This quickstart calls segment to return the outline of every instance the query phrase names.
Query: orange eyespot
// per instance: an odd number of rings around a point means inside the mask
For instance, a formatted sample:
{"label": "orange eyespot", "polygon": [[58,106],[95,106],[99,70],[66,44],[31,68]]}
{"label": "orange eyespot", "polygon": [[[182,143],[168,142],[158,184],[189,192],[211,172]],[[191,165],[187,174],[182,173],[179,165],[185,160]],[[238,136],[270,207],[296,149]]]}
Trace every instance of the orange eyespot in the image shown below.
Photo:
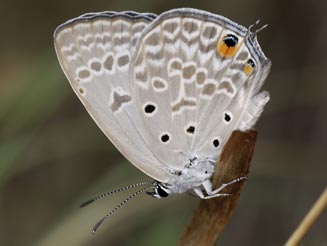
{"label": "orange eyespot", "polygon": [[246,75],[250,75],[253,71],[255,67],[255,64],[253,60],[251,59],[250,58],[244,66],[244,69],[243,69]]}
{"label": "orange eyespot", "polygon": [[247,75],[252,74],[250,73],[254,70],[253,69],[249,64],[245,64],[244,69],[245,74]]}
{"label": "orange eyespot", "polygon": [[238,43],[239,40],[238,39],[235,35],[231,34],[226,34],[228,35],[224,36],[222,40],[218,41],[217,46],[217,52],[221,57],[226,58],[224,57],[229,58],[234,56],[238,50],[240,46]]}

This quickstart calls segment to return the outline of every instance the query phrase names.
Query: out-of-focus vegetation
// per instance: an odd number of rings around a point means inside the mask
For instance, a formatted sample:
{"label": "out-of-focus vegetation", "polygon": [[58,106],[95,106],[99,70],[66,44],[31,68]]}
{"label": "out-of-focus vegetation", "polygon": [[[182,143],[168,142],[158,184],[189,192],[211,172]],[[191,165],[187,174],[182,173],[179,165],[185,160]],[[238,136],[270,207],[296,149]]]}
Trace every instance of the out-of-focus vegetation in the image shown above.
{"label": "out-of-focus vegetation", "polygon": [[[282,0],[274,1],[242,0],[222,1],[173,1],[169,0],[111,1],[50,1],[33,0],[29,1],[2,1],[0,9],[1,22],[0,55],[0,245],[175,245],[187,222],[198,200],[186,195],[175,196],[165,200],[156,200],[146,196],[136,198],[104,223],[95,236],[90,235],[93,224],[128,194],[121,194],[95,203],[83,209],[79,209],[80,203],[96,194],[148,178],[126,161],[98,129],[72,91],[58,64],[53,47],[52,34],[58,24],[86,12],[109,10],[130,10],[159,13],[175,7],[194,7],[221,14],[246,26],[254,23],[259,18],[270,26],[259,34],[259,40],[266,54],[273,62],[272,71],[264,87],[271,92],[271,99],[257,125],[259,135],[250,175],[237,210],[219,241],[220,245],[267,246],[282,245],[325,187],[327,178],[326,137],[326,100],[327,96],[326,75],[326,1]],[[304,239],[303,245],[327,245],[327,217],[326,210]]]}

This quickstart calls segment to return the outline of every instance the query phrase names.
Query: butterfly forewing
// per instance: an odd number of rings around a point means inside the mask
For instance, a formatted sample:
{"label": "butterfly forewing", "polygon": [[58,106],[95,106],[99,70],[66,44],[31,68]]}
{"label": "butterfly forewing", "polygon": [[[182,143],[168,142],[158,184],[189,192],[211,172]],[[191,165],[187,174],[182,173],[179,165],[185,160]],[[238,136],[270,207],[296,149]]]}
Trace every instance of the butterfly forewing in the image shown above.
{"label": "butterfly forewing", "polygon": [[164,182],[168,180],[167,171],[152,153],[148,142],[144,140],[138,129],[143,128],[139,115],[136,110],[130,90],[129,69],[136,45],[141,34],[155,16],[154,14],[129,12],[116,13],[111,11],[101,13],[92,13],[83,15],[60,26],[55,33],[55,48],[61,65],[75,92],[92,117],[105,134],[114,144],[134,165],[153,178]]}

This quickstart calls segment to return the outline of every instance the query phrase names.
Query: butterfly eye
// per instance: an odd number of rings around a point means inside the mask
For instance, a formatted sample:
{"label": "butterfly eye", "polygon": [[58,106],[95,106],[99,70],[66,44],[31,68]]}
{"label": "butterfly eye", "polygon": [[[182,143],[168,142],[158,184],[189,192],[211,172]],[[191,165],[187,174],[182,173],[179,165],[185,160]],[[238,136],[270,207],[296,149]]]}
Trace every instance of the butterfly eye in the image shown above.
{"label": "butterfly eye", "polygon": [[158,185],[157,192],[160,197],[167,197],[169,194],[163,189],[159,186]]}
{"label": "butterfly eye", "polygon": [[238,43],[239,43],[238,37],[233,34],[226,34],[218,43],[217,48],[217,52],[220,56],[224,58],[224,57],[229,58],[235,55],[239,47]]}
{"label": "butterfly eye", "polygon": [[244,69],[244,71],[246,75],[250,75],[254,69],[255,68],[255,64],[253,60],[251,59],[249,59],[245,65],[243,71]]}

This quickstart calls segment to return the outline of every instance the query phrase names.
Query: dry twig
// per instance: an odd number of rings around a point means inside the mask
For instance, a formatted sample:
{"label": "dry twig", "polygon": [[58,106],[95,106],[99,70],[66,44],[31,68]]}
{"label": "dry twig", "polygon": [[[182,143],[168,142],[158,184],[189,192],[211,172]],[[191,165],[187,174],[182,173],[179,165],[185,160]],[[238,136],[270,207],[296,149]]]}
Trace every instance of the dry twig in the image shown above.
{"label": "dry twig", "polygon": [[327,206],[327,186],[319,198],[308,213],[298,227],[294,232],[286,243],[285,246],[297,246],[307,232],[315,221]]}
{"label": "dry twig", "polygon": [[[232,214],[236,207],[244,181],[225,187],[223,192],[232,194],[231,196],[223,198],[217,198],[206,200],[201,200],[189,224],[179,242],[179,246],[205,246],[214,245],[221,232],[230,219]],[[234,131],[232,135],[224,147],[219,161],[212,179],[213,184],[213,188],[219,187],[222,183],[226,183],[238,177],[245,176],[248,174],[250,162],[253,154],[257,134],[256,131],[250,131],[246,132]]]}

